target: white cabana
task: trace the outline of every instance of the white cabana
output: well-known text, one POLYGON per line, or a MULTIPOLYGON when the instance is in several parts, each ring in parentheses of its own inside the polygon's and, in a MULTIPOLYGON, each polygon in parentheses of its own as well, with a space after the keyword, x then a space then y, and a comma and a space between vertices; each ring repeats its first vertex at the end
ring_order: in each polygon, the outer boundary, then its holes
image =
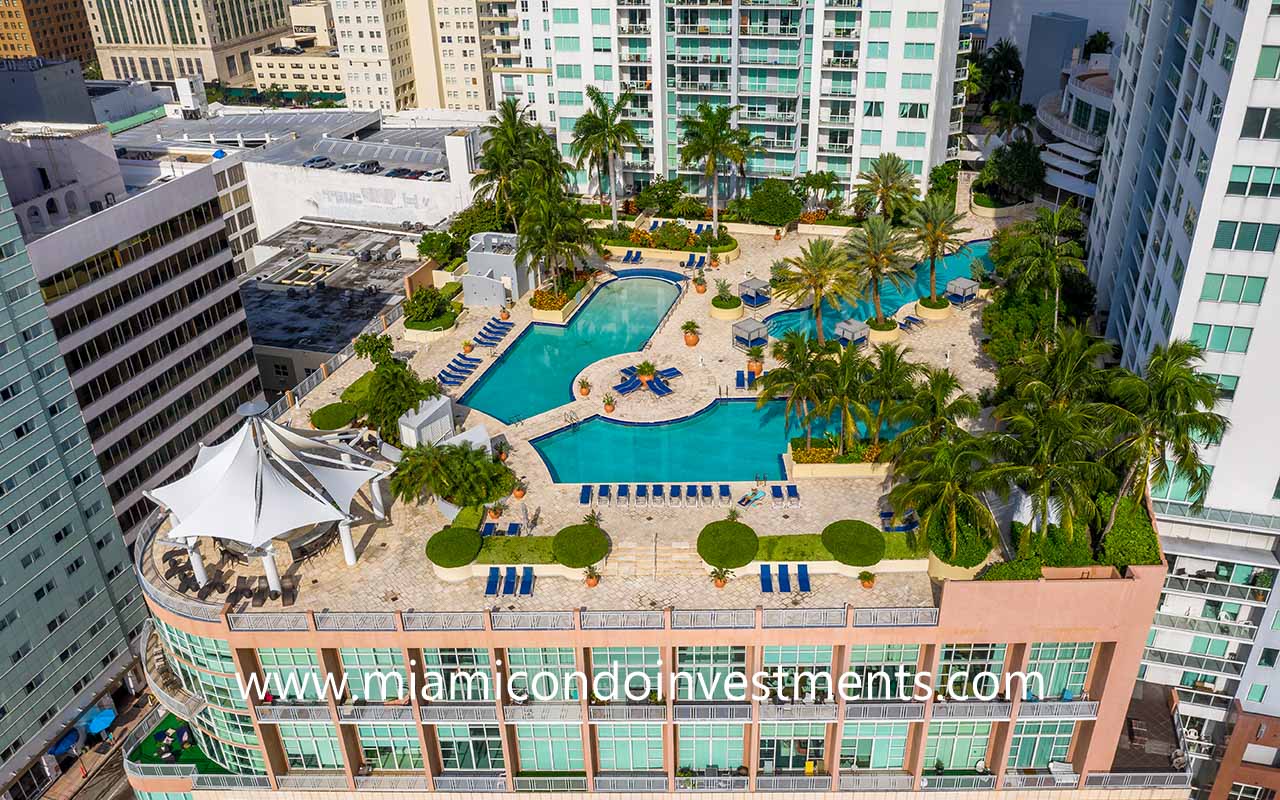
MULTIPOLYGON (((346 563, 355 565, 356 555, 351 532, 351 505, 364 484, 385 478, 387 473, 374 466, 371 457, 331 436, 314 435, 287 428, 263 417, 265 403, 245 403, 239 410, 247 419, 240 429, 219 445, 201 445, 192 470, 182 478, 144 493, 171 513, 172 523, 168 537, 186 544, 196 581, 203 587, 208 578, 196 543, 200 536, 241 542, 261 557, 270 588, 274 591, 282 590, 271 546, 273 541, 299 529, 337 521, 346 563)), ((370 485, 374 516, 383 519, 384 511, 378 485, 370 485)))
POLYGON ((744 304, 751 308, 758 308, 768 304, 772 298, 769 292, 770 286, 768 282, 759 278, 751 277, 741 282, 738 287, 739 294, 744 304))
POLYGON ((869 332, 869 326, 863 321, 852 319, 846 319, 837 323, 834 329, 834 333, 845 344, 853 343, 866 338, 869 332))
POLYGON ((746 350, 756 346, 767 347, 769 335, 767 326, 761 321, 753 318, 747 318, 734 323, 732 327, 733 345, 737 349, 746 350))
POLYGON ((960 277, 950 280, 947 284, 946 291, 947 299, 954 304, 961 305, 973 300, 977 294, 979 283, 971 278, 960 277))

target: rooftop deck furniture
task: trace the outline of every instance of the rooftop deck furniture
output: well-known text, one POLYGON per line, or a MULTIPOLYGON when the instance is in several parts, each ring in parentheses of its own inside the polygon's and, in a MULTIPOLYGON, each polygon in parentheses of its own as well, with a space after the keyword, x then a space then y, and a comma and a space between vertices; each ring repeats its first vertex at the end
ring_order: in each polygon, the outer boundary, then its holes
POLYGON ((786 494, 789 506, 798 507, 802 505, 802 502, 796 485, 792 484, 788 484, 786 487, 786 494))
POLYGON ((593 489, 591 485, 583 485, 580 490, 579 501, 580 505, 590 505, 592 500, 593 489))
POLYGON ((761 591, 764 593, 773 593, 773 584, 771 570, 769 564, 760 564, 760 575, 761 591))
POLYGON ((776 508, 782 508, 784 504, 784 496, 782 487, 777 484, 770 486, 770 493, 773 505, 776 508))
POLYGON ((496 566, 490 568, 485 589, 485 596, 496 596, 498 592, 499 584, 501 580, 501 576, 500 569, 496 566))
POLYGON ((777 571, 777 581, 778 591, 782 593, 791 593, 791 585, 788 564, 778 564, 777 571))
POLYGON ((630 505, 631 497, 630 485, 626 484, 622 484, 617 486, 616 494, 616 498, 619 505, 626 503, 630 505))
POLYGON ((535 578, 532 566, 524 566, 521 577, 518 592, 519 596, 528 596, 532 594, 535 578))
POLYGON ((620 383, 612 387, 612 391, 622 395, 630 394, 641 387, 643 383, 633 375, 624 380, 620 383))
POLYGON ((502 595, 510 595, 514 593, 516 589, 517 575, 516 567, 512 566, 506 568, 502 586, 502 595))
POLYGON ((720 484, 718 494, 721 505, 726 506, 731 505, 731 501, 732 499, 729 484, 720 484))
POLYGON ((611 491, 611 487, 608 485, 600 485, 596 491, 597 497, 597 501, 603 504, 611 504, 612 500, 611 491))
POLYGON ((648 505, 649 501, 649 488, 647 484, 637 484, 635 492, 635 505, 648 505))
POLYGON ((804 563, 797 565, 796 571, 797 585, 797 591, 804 593, 808 593, 812 591, 811 586, 808 565, 804 563))
POLYGON ((744 351, 757 346, 764 347, 768 345, 769 335, 768 328, 762 321, 752 318, 747 318, 734 323, 732 327, 733 347, 744 351))

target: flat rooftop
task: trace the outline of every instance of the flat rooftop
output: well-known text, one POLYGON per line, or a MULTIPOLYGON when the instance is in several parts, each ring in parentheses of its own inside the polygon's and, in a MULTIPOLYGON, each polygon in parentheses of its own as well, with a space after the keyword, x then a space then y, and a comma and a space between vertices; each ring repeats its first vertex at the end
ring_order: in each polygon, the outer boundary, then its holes
POLYGON ((379 125, 380 112, 316 110, 312 111, 271 111, 240 113, 225 113, 219 116, 193 120, 169 118, 154 121, 120 134, 114 138, 121 143, 154 141, 158 138, 180 140, 222 140, 235 141, 239 136, 249 141, 274 140, 296 134, 300 136, 349 136, 379 125))

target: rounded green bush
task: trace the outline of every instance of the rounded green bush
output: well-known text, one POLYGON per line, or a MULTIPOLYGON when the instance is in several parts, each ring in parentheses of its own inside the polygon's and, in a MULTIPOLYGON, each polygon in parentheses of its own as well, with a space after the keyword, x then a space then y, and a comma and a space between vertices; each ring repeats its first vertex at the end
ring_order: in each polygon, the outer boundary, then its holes
POLYGON ((897 321, 890 317, 886 317, 884 322, 877 321, 875 317, 870 317, 864 322, 873 330, 884 332, 891 331, 897 329, 898 325, 897 321))
POLYGON ((940 297, 934 302, 928 295, 920 298, 918 302, 924 307, 936 310, 940 310, 949 307, 950 302, 944 298, 940 297))
POLYGON ((743 523, 731 520, 722 520, 708 524, 701 530, 697 542, 697 551, 703 560, 714 567, 733 569, 742 567, 754 560, 759 546, 759 540, 754 530, 743 523))
POLYGON ((853 566, 870 566, 882 561, 885 552, 886 542, 883 532, 862 520, 841 520, 830 524, 822 531, 822 543, 838 562, 853 566))
POLYGON ((992 546, 967 519, 959 518, 957 524, 957 545, 955 558, 950 557, 950 544, 941 519, 937 518, 929 529, 929 544, 933 554, 946 564, 963 568, 974 567, 982 563, 990 553, 992 546))
POLYGON ((609 553, 610 545, 607 534, 598 527, 586 523, 567 527, 555 534, 552 544, 552 550, 557 562, 571 568, 583 568, 598 563, 609 553))
POLYGON ((427 558, 434 564, 443 568, 453 568, 465 566, 473 562, 480 551, 482 539, 477 530, 459 527, 446 527, 433 535, 428 541, 426 547, 427 558))
POLYGON ((334 430, 350 426, 356 417, 356 410, 352 405, 342 402, 337 402, 322 407, 312 412, 310 419, 313 426, 319 430, 334 430))
POLYGON ((723 298, 716 296, 712 298, 712 305, 718 308, 726 310, 736 308, 742 305, 742 301, 740 297, 734 296, 723 298))

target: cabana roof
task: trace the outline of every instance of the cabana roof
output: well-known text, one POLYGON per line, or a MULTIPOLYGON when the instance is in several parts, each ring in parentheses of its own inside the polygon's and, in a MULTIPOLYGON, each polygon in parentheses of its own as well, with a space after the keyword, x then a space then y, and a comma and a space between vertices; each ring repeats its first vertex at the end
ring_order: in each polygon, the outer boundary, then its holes
POLYGON ((740 282, 738 287, 740 294, 763 292, 769 288, 769 283, 759 278, 751 277, 740 282))
POLYGON ((953 294, 964 295, 975 293, 979 286, 977 281, 970 278, 962 277, 951 279, 947 284, 946 291, 953 294))
POLYGON ((851 341, 860 338, 868 333, 869 327, 865 322, 853 319, 847 319, 839 321, 835 326, 834 331, 837 336, 851 341))
POLYGON ((732 327, 732 332, 735 339, 740 338, 751 340, 768 337, 768 328, 762 321, 752 318, 747 318, 734 323, 732 327))

